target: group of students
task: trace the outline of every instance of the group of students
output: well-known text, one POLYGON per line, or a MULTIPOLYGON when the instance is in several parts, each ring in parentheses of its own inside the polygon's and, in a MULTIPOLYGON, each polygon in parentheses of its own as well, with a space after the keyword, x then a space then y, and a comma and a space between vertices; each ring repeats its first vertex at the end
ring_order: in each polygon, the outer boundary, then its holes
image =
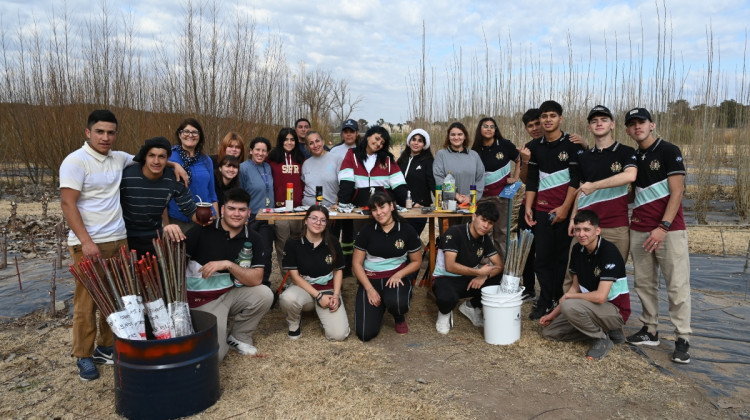
MULTIPOLYGON (((653 136, 654 126, 648 111, 638 108, 626 114, 627 133, 639 144, 639 152, 612 140, 614 120, 608 109, 597 105, 587 118, 597 146, 586 150, 580 137, 561 132, 562 108, 552 100, 524 114, 523 121, 533 139, 520 149, 502 136, 494 118, 480 120, 470 149, 467 128, 458 121, 448 127, 444 143, 433 159, 429 133, 418 128, 407 136, 407 146, 398 160, 390 153, 391 137, 384 127, 374 126, 360 139, 358 123, 349 119, 342 124, 342 143, 330 148, 305 118, 279 132, 275 147, 263 136, 250 140, 246 158, 243 138, 233 131, 223 137, 216 157, 204 154, 205 137, 199 121, 186 118, 176 130, 174 146, 164 136, 146 140, 137 155, 111 150, 117 136, 117 120, 109 110, 98 110, 90 114, 86 130, 87 142, 65 159, 60 169, 61 203, 71 229, 68 240, 74 263, 84 257, 111 257, 124 244, 142 254, 153 250, 151 240, 159 233, 173 240, 186 240, 189 257, 196 264, 188 274, 188 302, 192 309, 208 311, 217 316, 222 359, 230 347, 244 354, 256 354, 252 334, 277 297, 270 289, 271 256, 274 243, 279 264, 293 281, 277 299, 287 319, 289 339, 300 338, 300 312, 315 309, 328 339, 343 340, 351 333, 341 294, 343 278, 351 272, 358 282, 354 311, 355 335, 365 342, 379 334, 386 310, 393 316, 396 332, 406 334, 413 279, 421 264, 423 219, 403 219, 398 212, 409 196, 416 207, 433 205, 433 190, 450 172, 456 181, 456 202, 468 203, 472 187, 480 200, 470 222, 453 226, 441 236, 433 283, 438 308, 437 331, 447 335, 453 324, 452 312, 461 299, 468 298, 458 309, 477 326, 482 325, 480 287, 500 282, 503 265, 508 204, 498 196, 505 186, 521 179, 528 184, 519 222, 534 229, 538 246, 524 277, 528 298, 535 297, 535 276, 542 291, 530 315, 545 325, 547 337, 568 339, 575 335, 557 324, 571 325, 595 342, 589 355, 598 359, 620 338, 630 309, 618 306, 619 323, 592 318, 583 332, 566 309, 576 297, 600 305, 622 303, 629 294, 622 278, 603 275, 623 266, 629 247, 636 261, 636 288, 643 303, 643 329, 626 340, 636 344, 657 345, 657 266, 666 274, 672 319, 678 336, 673 361, 689 363, 689 266, 681 205, 684 165, 676 147, 653 136), (588 299, 596 283, 582 279, 576 251, 590 257, 611 239, 621 260, 596 267, 591 278, 615 286, 588 299), (274 225, 254 218, 259 212, 284 205, 289 187, 294 207, 307 206, 303 221, 277 221, 274 225), (370 206, 371 220, 365 224, 329 220, 329 211, 343 205, 370 206), (577 234, 587 222, 597 234, 596 247, 591 249, 577 234), (635 181, 635 209, 628 229, 627 185, 635 181), (199 224, 196 213, 198 202, 210 203, 214 216, 199 224), (251 262, 239 265, 240 252, 252 252, 251 262), (575 234, 584 250, 572 246, 569 235, 575 234), (570 281, 563 282, 570 254, 570 281), (232 330, 227 333, 227 318, 233 318, 232 330)), ((94 304, 79 284, 74 297, 73 355, 78 358, 79 377, 89 380, 99 376, 94 363, 111 363, 112 332, 100 321, 98 339, 94 304)))

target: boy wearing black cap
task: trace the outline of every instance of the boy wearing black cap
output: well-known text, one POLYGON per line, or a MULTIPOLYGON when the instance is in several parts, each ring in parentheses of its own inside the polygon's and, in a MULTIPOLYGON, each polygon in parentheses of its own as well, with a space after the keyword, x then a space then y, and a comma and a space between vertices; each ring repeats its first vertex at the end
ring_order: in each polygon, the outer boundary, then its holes
POLYGON ((529 226, 534 226, 536 243, 546 245, 536 247, 535 272, 540 285, 540 296, 529 317, 533 320, 539 319, 554 308, 556 302, 563 294, 563 282, 571 239, 568 235, 568 217, 575 198, 575 193, 579 185, 578 174, 578 156, 585 151, 583 147, 572 142, 569 135, 561 130, 560 126, 563 120, 561 105, 554 101, 546 101, 540 105, 540 120, 544 134, 541 138, 529 143, 530 155, 525 197, 525 220, 529 226))
MULTIPOLYGON (((595 139, 595 146, 579 156, 579 168, 580 184, 577 194, 577 202, 572 211, 571 218, 580 210, 586 209, 595 211, 599 217, 602 237, 615 244, 625 261, 627 259, 629 248, 628 185, 636 180, 636 164, 635 149, 614 140, 612 136, 615 124, 612 114, 608 108, 600 104, 590 110, 587 118, 589 131, 595 139)), ((574 226, 572 218, 569 227, 569 235, 574 236, 574 226)))
POLYGON ((670 319, 675 327, 676 342, 671 361, 685 364, 690 362, 689 345, 691 309, 689 256, 686 230, 681 202, 684 190, 685 167, 680 149, 667 141, 653 136, 655 125, 648 110, 641 108, 634 108, 625 114, 626 133, 638 144, 637 157, 638 172, 635 183, 635 199, 630 228, 630 249, 633 259, 635 281, 634 287, 642 303, 643 311, 639 319, 644 325, 639 332, 626 338, 629 342, 638 345, 658 345, 658 307, 659 269, 664 274, 669 304, 670 319))
POLYGON ((183 183, 177 181, 172 169, 167 168, 168 159, 171 153, 171 145, 165 137, 156 137, 147 140, 133 160, 141 164, 124 168, 120 188, 120 201, 127 232, 128 248, 136 250, 139 256, 148 252, 155 253, 152 241, 163 228, 163 236, 168 237, 174 241, 184 240, 185 237, 178 225, 170 224, 164 215, 164 211, 173 197, 182 214, 196 222, 196 206, 189 190, 183 183))

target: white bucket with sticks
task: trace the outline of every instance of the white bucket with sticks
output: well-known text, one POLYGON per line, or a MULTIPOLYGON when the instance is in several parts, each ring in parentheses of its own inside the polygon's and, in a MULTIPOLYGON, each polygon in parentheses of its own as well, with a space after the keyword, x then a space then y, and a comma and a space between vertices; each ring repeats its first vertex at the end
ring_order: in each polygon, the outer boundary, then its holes
POLYGON ((488 344, 499 345, 506 345, 511 344, 519 339, 521 334, 521 307, 523 302, 521 296, 523 291, 523 287, 516 293, 508 294, 500 292, 500 286, 489 286, 482 289, 482 297, 481 301, 483 306, 484 324, 484 334, 485 340, 488 344))

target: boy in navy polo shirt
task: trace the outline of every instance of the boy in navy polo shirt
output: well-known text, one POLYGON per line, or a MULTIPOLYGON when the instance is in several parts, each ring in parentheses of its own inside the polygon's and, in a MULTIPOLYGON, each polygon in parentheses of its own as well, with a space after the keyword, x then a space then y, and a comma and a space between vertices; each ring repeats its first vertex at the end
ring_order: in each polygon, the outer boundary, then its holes
POLYGON ((622 329, 631 312, 624 260, 615 246, 600 236, 601 230, 598 216, 592 210, 581 210, 574 219, 575 234, 578 242, 574 247, 571 255, 570 270, 574 281, 570 289, 561 297, 559 305, 551 312, 540 319, 540 324, 544 327, 541 334, 546 338, 554 340, 573 341, 593 338, 593 344, 587 354, 588 359, 598 360, 604 357, 615 343, 623 343, 625 339, 622 329))
POLYGON ((540 287, 540 296, 529 317, 534 321, 550 311, 563 293, 563 282, 571 239, 568 235, 568 216, 574 201, 579 182, 578 177, 578 157, 585 149, 579 145, 571 142, 570 137, 559 128, 563 120, 561 105, 554 101, 547 101, 540 105, 540 119, 544 133, 544 137, 529 143, 530 154, 525 197, 525 219, 528 225, 534 226, 536 244, 546 244, 536 248, 535 271, 540 287))
POLYGON ((638 172, 635 184, 635 199, 630 228, 630 249, 633 257, 635 278, 634 287, 642 303, 643 312, 639 319, 644 325, 638 333, 628 337, 628 342, 639 345, 658 345, 658 308, 659 268, 664 275, 669 303, 670 318, 675 328, 676 341, 672 361, 679 363, 690 363, 688 339, 691 333, 690 265, 686 230, 681 202, 684 190, 685 167, 679 147, 653 136, 655 125, 647 109, 635 108, 625 114, 626 133, 638 144, 637 158, 638 172))
POLYGON ((433 289, 439 310, 436 325, 437 332, 447 335, 453 324, 453 309, 461 298, 469 298, 458 309, 476 326, 483 326, 483 315, 481 309, 481 286, 499 284, 503 263, 493 244, 490 234, 498 218, 497 208, 491 201, 479 203, 471 222, 450 227, 442 236, 435 267, 433 289), (480 264, 482 258, 488 258, 492 264, 480 264))

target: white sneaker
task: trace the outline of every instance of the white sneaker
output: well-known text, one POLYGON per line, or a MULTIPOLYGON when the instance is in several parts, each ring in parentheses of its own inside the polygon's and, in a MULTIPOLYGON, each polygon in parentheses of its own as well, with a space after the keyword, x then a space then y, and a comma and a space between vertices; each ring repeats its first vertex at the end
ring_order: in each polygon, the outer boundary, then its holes
POLYGON ((453 325, 453 310, 447 314, 442 314, 439 310, 436 323, 436 329, 438 333, 443 334, 448 334, 453 325))
POLYGON ((469 300, 465 300, 461 306, 459 307, 459 311, 467 317, 471 321, 474 326, 479 327, 484 327, 484 321, 482 312, 482 308, 474 308, 471 304, 469 300))
POLYGON ((227 343, 230 347, 238 352, 243 355, 256 355, 258 351, 257 348, 252 345, 237 340, 234 336, 230 335, 227 338, 227 343))

